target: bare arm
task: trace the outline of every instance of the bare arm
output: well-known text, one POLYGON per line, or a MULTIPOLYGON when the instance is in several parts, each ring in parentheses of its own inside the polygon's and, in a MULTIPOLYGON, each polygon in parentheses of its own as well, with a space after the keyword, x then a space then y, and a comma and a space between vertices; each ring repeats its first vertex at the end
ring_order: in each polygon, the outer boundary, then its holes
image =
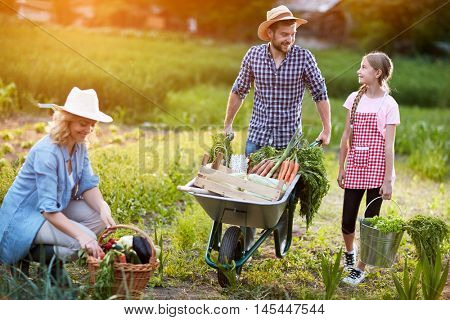
POLYGON ((340 145, 339 162, 339 166, 338 183, 341 188, 344 188, 345 172, 345 164, 349 149, 350 141, 349 142, 350 134, 350 109, 347 114, 346 119, 344 131, 341 140, 340 145))
POLYGON ((224 124, 225 131, 228 131, 227 128, 230 128, 230 132, 235 117, 243 102, 243 99, 240 98, 239 95, 233 92, 230 92, 230 93, 227 106, 226 115, 225 119, 224 124))
POLYGON ((83 197, 87 204, 97 212, 99 213, 106 226, 108 227, 112 225, 116 225, 116 224, 111 215, 111 211, 108 204, 103 200, 103 197, 98 187, 93 188, 88 190, 83 193, 83 197))
POLYGON ((384 181, 382 186, 379 193, 383 196, 383 199, 391 199, 393 188, 393 184, 392 177, 394 165, 394 149, 396 126, 394 125, 386 125, 385 149, 385 157, 386 165, 384 181))
POLYGON ((320 100, 315 103, 321 119, 323 128, 317 139, 318 140, 322 140, 324 145, 328 145, 330 143, 331 133, 331 118, 330 105, 328 100, 320 100))

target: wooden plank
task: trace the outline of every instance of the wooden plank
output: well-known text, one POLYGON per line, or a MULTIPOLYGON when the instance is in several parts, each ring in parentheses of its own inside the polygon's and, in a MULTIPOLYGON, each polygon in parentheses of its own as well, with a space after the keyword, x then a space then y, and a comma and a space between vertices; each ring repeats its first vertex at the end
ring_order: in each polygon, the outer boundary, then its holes
POLYGON ((252 181, 245 180, 238 177, 232 176, 217 170, 211 169, 204 167, 200 167, 199 174, 203 175, 208 179, 220 183, 227 183, 245 190, 265 197, 271 199, 275 200, 275 201, 279 199, 281 192, 281 188, 279 189, 274 188, 258 184, 252 181))
POLYGON ((216 155, 216 157, 212 164, 212 169, 213 169, 217 170, 221 164, 223 159, 223 153, 219 152, 216 155))
POLYGON ((205 153, 202 159, 202 165, 205 166, 208 162, 209 158, 209 154, 205 153))
MULTIPOLYGON (((227 173, 232 173, 232 170, 229 168, 223 165, 219 165, 218 171, 221 171, 227 173)), ((209 168, 213 167, 212 166, 212 163, 209 163, 204 166, 204 167, 209 168)))
POLYGON ((195 187, 199 187, 229 198, 247 201, 250 201, 264 203, 271 203, 270 201, 260 198, 256 196, 250 195, 244 192, 239 191, 227 186, 220 184, 216 182, 199 177, 197 177, 194 182, 195 187))

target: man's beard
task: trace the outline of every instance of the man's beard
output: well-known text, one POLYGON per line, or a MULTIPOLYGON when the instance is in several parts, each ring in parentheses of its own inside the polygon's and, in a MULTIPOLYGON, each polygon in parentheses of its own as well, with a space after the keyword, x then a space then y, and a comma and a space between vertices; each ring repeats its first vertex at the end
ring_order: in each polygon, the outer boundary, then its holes
POLYGON ((284 53, 288 53, 286 52, 289 51, 289 50, 291 46, 292 45, 288 45, 290 44, 286 42, 276 43, 272 42, 273 47, 277 50, 284 53), (283 44, 287 45, 286 50, 283 49, 283 44))

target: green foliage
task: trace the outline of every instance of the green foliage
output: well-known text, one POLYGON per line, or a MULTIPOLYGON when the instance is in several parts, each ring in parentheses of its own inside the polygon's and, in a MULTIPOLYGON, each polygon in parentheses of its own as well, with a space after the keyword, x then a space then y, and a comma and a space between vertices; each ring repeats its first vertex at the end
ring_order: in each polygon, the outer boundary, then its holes
POLYGON ((322 254, 321 259, 321 269, 320 271, 322 278, 324 284, 326 289, 325 295, 324 299, 328 300, 332 298, 337 287, 341 281, 343 276, 343 267, 340 266, 340 262, 342 254, 342 247, 339 252, 331 259, 322 254), (334 257, 334 262, 332 261, 334 257))
POLYGON ((401 0, 380 0, 375 3, 369 0, 349 0, 345 2, 345 10, 351 13, 355 25, 354 32, 355 36, 359 39, 367 50, 372 50, 382 45, 383 50, 405 53, 426 52, 431 54, 435 53, 433 50, 436 41, 447 41, 449 28, 445 21, 450 20, 450 13, 444 6, 448 4, 445 0, 424 0, 419 2, 415 1, 401 0), (401 33, 401 31, 408 29, 408 32, 401 33), (395 37, 395 41, 387 41, 395 37))
POLYGON ((212 144, 209 153, 209 162, 214 162, 219 152, 223 154, 223 159, 225 160, 225 164, 228 168, 230 165, 230 161, 232 153, 233 155, 233 150, 231 145, 231 141, 227 139, 226 135, 223 133, 217 133, 212 136, 212 144))
MULTIPOLYGON (((0 264, 0 299, 21 300, 68 300, 77 299, 82 292, 82 288, 74 286, 71 281, 65 281, 66 286, 57 285, 52 277, 50 268, 55 266, 50 264, 49 268, 43 266, 40 271, 40 275, 33 280, 25 275, 18 269, 13 268, 11 274, 6 268, 8 267, 0 264)), ((61 282, 68 279, 61 279, 61 282)), ((67 277, 66 273, 63 277, 67 277)))
POLYGON ((18 91, 15 83, 10 83, 5 85, 0 78, 0 111, 1 117, 6 117, 10 116, 16 112, 19 108, 18 91))
POLYGON ((95 282, 94 287, 94 298, 102 300, 110 298, 112 295, 112 290, 115 279, 114 262, 115 258, 122 254, 116 250, 109 250, 99 264, 99 268, 96 274, 95 282))
POLYGON ((423 255, 421 259, 422 269, 423 267, 422 278, 422 288, 423 298, 427 300, 435 300, 439 299, 445 285, 448 277, 449 265, 449 260, 443 267, 441 250, 438 248, 436 252, 435 260, 433 261, 429 259, 426 255, 423 255))
POLYGON ((265 146, 253 153, 249 155, 250 163, 254 166, 258 164, 263 160, 279 156, 281 156, 282 152, 271 146, 265 146))
POLYGON ((9 143, 3 143, 0 151, 4 154, 13 153, 14 151, 14 147, 9 143))
POLYGON ((28 149, 32 147, 34 143, 33 141, 23 141, 20 143, 20 147, 24 149, 28 149))
POLYGON ((413 272, 412 277, 409 271, 407 261, 407 257, 405 257, 405 261, 403 273, 403 282, 401 283, 399 278, 393 272, 392 275, 397 292, 399 299, 404 300, 416 300, 417 296, 420 277, 422 270, 420 262, 416 264, 416 267, 413 272))
POLYGON ((370 226, 378 230, 383 233, 388 233, 392 232, 396 233, 404 231, 407 223, 400 217, 392 214, 389 214, 385 216, 377 216, 370 218, 365 218, 364 221, 370 226))
POLYGON ((328 192, 330 187, 324 161, 323 149, 316 147, 310 147, 308 142, 305 140, 302 147, 296 153, 297 160, 300 165, 299 171, 300 177, 300 185, 298 193, 300 204, 300 215, 306 219, 306 224, 307 228, 310 226, 314 217, 317 213, 319 209, 323 199, 328 192))
POLYGON ((45 132, 46 124, 45 122, 39 122, 35 124, 34 127, 35 132, 41 134, 45 132))
POLYGON ((441 249, 443 241, 448 238, 448 227, 445 221, 437 217, 418 215, 407 221, 407 231, 413 241, 417 254, 421 259, 424 254, 432 261, 435 261, 437 254, 441 249))
POLYGON ((14 137, 14 135, 10 132, 6 130, 2 131, 1 131, 0 135, 5 142, 7 141, 11 141, 14 137))
POLYGON ((159 255, 157 251, 157 258, 159 261, 158 269, 157 270, 157 274, 152 277, 150 281, 152 286, 162 286, 163 284, 164 274, 164 270, 167 259, 167 256, 165 250, 162 233, 158 234, 157 230, 155 229, 154 233, 155 245, 159 247, 159 255))

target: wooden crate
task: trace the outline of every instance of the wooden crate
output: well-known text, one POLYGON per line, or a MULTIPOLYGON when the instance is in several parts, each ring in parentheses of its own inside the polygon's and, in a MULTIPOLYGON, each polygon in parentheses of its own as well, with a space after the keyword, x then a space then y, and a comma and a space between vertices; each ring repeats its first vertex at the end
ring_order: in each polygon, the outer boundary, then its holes
POLYGON ((220 164, 222 157, 218 156, 215 163, 207 164, 208 159, 208 155, 205 155, 203 159, 202 164, 199 169, 198 174, 194 182, 195 186, 226 197, 242 200, 265 203, 270 203, 279 199, 282 191, 283 181, 281 181, 276 188, 266 186, 234 176, 230 175, 231 171, 230 169, 220 164))

